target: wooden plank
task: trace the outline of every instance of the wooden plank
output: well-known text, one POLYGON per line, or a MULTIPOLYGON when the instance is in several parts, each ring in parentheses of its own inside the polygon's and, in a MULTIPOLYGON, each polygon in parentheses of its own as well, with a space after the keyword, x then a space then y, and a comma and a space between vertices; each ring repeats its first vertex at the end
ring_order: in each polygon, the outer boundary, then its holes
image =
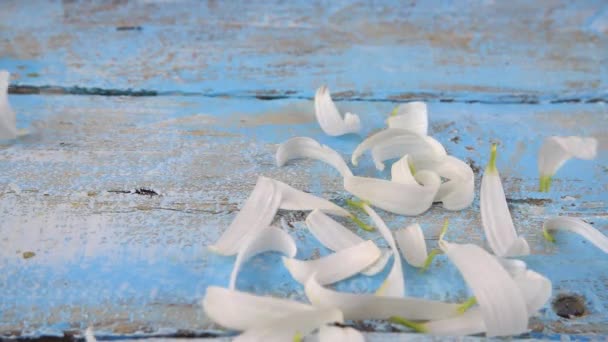
MULTIPOLYGON (((39 133, 0 148, 0 294, 0 335, 35 335, 72 333, 92 324, 101 335, 182 334, 223 332, 206 318, 198 304, 208 285, 226 285, 234 259, 212 255, 204 247, 215 240, 231 221, 252 188, 258 175, 267 175, 343 204, 347 195, 336 172, 318 162, 300 161, 278 169, 273 162, 277 144, 292 136, 310 136, 348 156, 362 138, 354 135, 336 138, 326 137, 315 124, 311 101, 238 99, 171 96, 155 97, 43 96, 11 96, 20 128, 41 126, 39 133), (155 191, 158 195, 126 193, 141 188, 155 191)), ((576 320, 559 319, 548 304, 533 322, 533 337, 550 337, 554 334, 607 334, 608 306, 607 256, 577 236, 561 233, 555 246, 544 242, 540 229, 543 220, 556 214, 582 217, 607 234, 608 221, 607 202, 608 171, 607 110, 604 104, 502 105, 431 103, 430 108, 431 134, 444 144, 450 153, 473 164, 478 180, 492 141, 501 144, 498 163, 517 228, 530 242, 533 254, 525 259, 531 267, 552 279, 555 293, 575 293, 585 298, 588 314, 576 320), (550 194, 537 193, 536 154, 542 137, 551 134, 594 135, 600 139, 599 157, 593 162, 571 161, 560 171, 550 194)), ((443 218, 450 217, 449 240, 484 244, 477 199, 470 209, 451 213, 436 205, 422 217, 405 218, 380 212, 393 230, 416 220, 423 226, 429 246, 433 246, 443 218)), ((249 262, 238 279, 238 289, 303 300, 302 288, 290 278, 276 255, 263 255, 249 262)), ((428 274, 422 274, 404 265, 408 294, 444 300, 461 300, 469 295, 457 271, 441 256, 428 274)), ((341 102, 340 107, 361 114, 365 136, 381 128, 393 104, 381 102, 341 102)), ((298 258, 328 254, 305 230, 302 213, 281 213, 294 227, 288 232, 298 240, 298 258)), ((371 278, 359 276, 337 285, 342 291, 373 291, 385 273, 371 278)), ((379 177, 367 155, 354 173, 379 177)), ((391 326, 372 324, 359 327, 388 332, 391 326)), ((376 233, 361 234, 383 244, 376 233)))
MULTIPOLYGON (((320 84, 326 83, 344 99, 397 100, 420 98, 429 100, 503 102, 570 101, 596 102, 607 99, 608 6, 603 1, 511 1, 507 3, 483 0, 449 3, 437 1, 396 4, 390 1, 289 1, 217 3, 186 1, 83 2, 63 1, 36 2, 4 1, 0 15, 0 67, 15 71, 15 82, 22 85, 55 87, 45 91, 108 93, 145 88, 149 93, 164 92, 199 93, 212 96, 309 97, 320 84), (31 19, 32 12, 37 14, 36 20, 31 19)), ((41 91, 37 88, 20 88, 13 91, 41 91)))

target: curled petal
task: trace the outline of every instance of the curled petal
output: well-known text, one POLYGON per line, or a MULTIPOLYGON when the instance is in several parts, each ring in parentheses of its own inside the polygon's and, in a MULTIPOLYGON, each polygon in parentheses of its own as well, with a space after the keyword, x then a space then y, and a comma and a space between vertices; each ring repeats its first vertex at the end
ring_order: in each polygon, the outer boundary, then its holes
POLYGON ((488 337, 519 334, 527 331, 528 315, 526 301, 519 287, 509 274, 501 265, 496 258, 477 246, 469 244, 464 245, 448 243, 444 241, 441 245, 448 257, 455 265, 474 294, 479 306, 488 337))
POLYGON ((331 136, 338 136, 350 133, 355 133, 361 130, 360 118, 356 114, 348 113, 345 114, 343 119, 341 115, 333 101, 329 89, 325 86, 321 86, 316 92, 314 101, 315 103, 315 115, 320 126, 325 133, 331 136))
POLYGON ((283 262, 294 279, 303 284, 314 274, 321 284, 331 284, 348 278, 360 272, 375 262, 380 256, 382 251, 370 240, 341 250, 333 254, 318 259, 305 261, 295 259, 283 258, 283 262))
MULTIPOLYGON (((312 235, 323 245, 327 248, 336 252, 363 243, 363 239, 319 210, 315 210, 307 216, 305 223, 312 235)), ((371 276, 381 271, 385 266, 391 254, 383 251, 382 255, 377 259, 375 263, 370 266, 366 269, 362 271, 363 274, 371 276)))
POLYGON ((343 327, 323 325, 319 330, 319 342, 364 342, 365 339, 362 333, 355 329, 350 327, 343 327))
POLYGON ((502 257, 509 256, 517 256, 529 254, 529 247, 525 239, 517 236, 506 200, 499 173, 495 165, 496 147, 493 146, 491 161, 487 167, 482 178, 480 197, 480 206, 481 218, 486 238, 495 255, 502 257))
POLYGON ((202 303, 205 313, 209 318, 218 324, 226 328, 242 331, 259 327, 267 323, 284 317, 294 313, 303 312, 313 312, 316 310, 311 305, 284 299, 263 296, 259 296, 238 291, 209 285, 202 303))
POLYGON ((405 155, 398 161, 394 163, 391 168, 391 181, 403 184, 418 184, 413 174, 414 165, 412 164, 411 159, 409 155, 405 155))
POLYGON ((295 242, 289 234, 279 228, 270 226, 268 229, 263 230, 243 244, 242 248, 239 250, 230 278, 229 288, 234 290, 237 277, 241 267, 249 258, 261 253, 274 251, 275 252, 279 252, 289 257, 293 257, 296 255, 297 249, 295 242))
POLYGON ((608 237, 587 223, 580 219, 569 217, 556 217, 546 221, 543 225, 543 231, 549 240, 554 241, 554 237, 549 232, 557 230, 567 230, 578 234, 586 239, 604 252, 608 254, 608 237))
POLYGON ((279 208, 287 210, 311 210, 318 209, 335 215, 350 216, 349 212, 327 200, 293 188, 286 184, 266 177, 259 177, 255 187, 241 210, 231 224, 214 245, 209 246, 210 250, 223 255, 235 255, 247 240, 269 226, 279 208))
POLYGON ((248 330, 234 339, 234 342, 275 342, 293 341, 294 336, 305 336, 321 326, 331 323, 343 323, 343 314, 338 310, 332 308, 328 309, 296 312, 254 328, 248 330))
POLYGON ((276 180, 272 180, 281 195, 280 209, 289 210, 296 210, 305 211, 317 209, 330 214, 341 216, 348 216, 352 215, 348 211, 333 203, 325 199, 296 189, 282 182, 276 180))
POLYGON ((354 176, 344 178, 344 186, 347 191, 360 198, 367 201, 375 206, 390 212, 402 215, 418 215, 429 209, 441 184, 441 180, 437 174, 431 171, 421 171, 415 174, 416 180, 424 185, 398 183, 382 179, 354 176))
POLYGON ((423 233, 419 224, 413 224, 395 232, 395 238, 402 255, 409 264, 415 267, 423 267, 428 256, 426 245, 423 233))
POLYGON ((396 158, 400 158, 407 154, 415 159, 419 158, 425 160, 430 159, 434 160, 442 157, 446 155, 445 150, 441 144, 434 139, 430 137, 414 133, 406 130, 395 128, 390 128, 379 132, 367 138, 357 146, 352 155, 351 160, 354 166, 358 164, 358 158, 367 150, 372 149, 372 155, 377 168, 380 170, 384 169, 383 161, 389 159, 396 158))
POLYGON ((259 177, 255 187, 244 205, 228 228, 222 235, 215 244, 209 247, 210 250, 223 255, 235 255, 246 241, 268 227, 275 215, 281 203, 282 195, 272 179, 264 177, 259 177))
POLYGON ((387 121, 389 128, 396 128, 408 130, 421 135, 428 135, 428 112, 426 103, 417 101, 401 104, 394 109, 393 112, 387 121))
POLYGON ((421 161, 414 163, 415 167, 419 169, 430 170, 436 172, 439 176, 448 180, 441 184, 434 201, 442 201, 444 209, 451 210, 461 210, 471 205, 474 199, 474 174, 472 168, 466 163, 459 159, 452 156, 447 156, 437 161, 421 161))
POLYGON ((16 139, 18 132, 16 126, 16 116, 9 103, 8 98, 8 89, 10 76, 9 72, 4 70, 0 70, 0 140, 5 140, 16 139))
POLYGON ((372 265, 361 271, 361 273, 367 276, 373 276, 382 271, 386 266, 389 260, 392 255, 392 252, 388 250, 383 248, 382 250, 381 248, 381 254, 380 256, 372 265))
POLYGON ((441 319, 457 315, 458 304, 454 304, 417 298, 398 296, 400 297, 380 296, 369 294, 359 294, 339 292, 323 287, 313 276, 306 282, 305 289, 306 295, 314 307, 323 308, 336 308, 342 311, 345 319, 350 320, 381 319, 387 319, 393 316, 399 316, 413 320, 418 320, 441 319))
POLYGON ((286 164, 289 160, 304 158, 308 158, 322 161, 332 166, 339 171, 342 176, 352 176, 352 173, 341 155, 334 150, 324 145, 319 144, 316 140, 306 137, 295 137, 283 142, 279 147, 276 154, 277 165, 280 167, 286 164))
POLYGON ((382 219, 371 207, 366 204, 363 204, 364 211, 368 214, 383 237, 391 249, 394 257, 394 261, 390 272, 380 287, 376 292, 376 295, 383 296, 401 297, 404 296, 405 289, 404 282, 404 278, 401 261, 393 235, 382 219))
POLYGON ((551 178, 564 163, 571 158, 590 160, 595 158, 597 153, 597 139, 590 137, 585 137, 571 136, 565 137, 553 136, 545 139, 540 149, 538 160, 538 165, 540 176, 540 191, 549 191, 551 178))

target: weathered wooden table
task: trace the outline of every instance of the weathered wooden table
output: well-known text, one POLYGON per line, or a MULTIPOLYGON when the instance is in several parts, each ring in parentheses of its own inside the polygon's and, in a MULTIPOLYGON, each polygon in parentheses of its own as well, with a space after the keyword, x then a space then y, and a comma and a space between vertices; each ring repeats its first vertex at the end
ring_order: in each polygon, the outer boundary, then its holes
MULTIPOLYGON (((405 3, 398 5, 388 1, 257 2, 125 1, 78 2, 65 1, 0 1, 0 68, 13 72, 10 101, 17 112, 19 128, 39 127, 37 133, 0 148, 0 336, 75 336, 88 326, 94 326, 99 336, 210 336, 225 333, 206 318, 199 303, 208 285, 226 285, 234 259, 211 254, 205 247, 225 229, 251 190, 258 175, 270 176, 342 204, 347 195, 336 172, 318 162, 302 161, 278 169, 273 162, 277 144, 292 136, 310 136, 348 156, 363 137, 385 126, 384 120, 397 101, 422 100, 429 102, 431 133, 454 155, 472 164, 479 182, 491 142, 500 143, 498 163, 517 229, 530 241, 534 255, 525 258, 531 268, 551 278, 555 293, 581 296, 586 311, 582 317, 567 319, 557 316, 550 303, 532 320, 530 337, 557 338, 561 335, 608 337, 608 257, 578 236, 563 233, 554 246, 543 241, 541 221, 556 214, 581 217, 608 234, 608 4, 602 1, 482 1, 405 3), (558 174, 550 194, 537 193, 536 155, 542 138, 549 135, 593 135, 601 141, 596 161, 570 161, 558 174), (360 114, 364 125, 362 136, 326 137, 314 120, 311 97, 320 84, 329 84, 340 107, 360 114)), ((451 219, 450 240, 484 244, 477 199, 471 209, 450 213, 437 206, 421 217, 405 218, 382 213, 391 228, 419 221, 429 239, 434 240, 445 216, 451 219)), ((273 253, 249 261, 238 280, 238 289, 303 300, 302 287, 294 282, 273 253)), ((457 271, 441 256, 426 275, 404 265, 408 294, 436 299, 459 300, 470 295, 457 271)), ((289 233, 298 238, 300 259, 329 253, 303 227, 303 213, 281 213, 293 227, 289 233)), ((362 292, 374 289, 386 273, 370 278, 361 276, 337 285, 341 290, 362 292)), ((396 327, 379 323, 360 323, 358 328, 390 333, 367 335, 380 340, 399 338, 396 327)), ((367 157, 354 173, 381 177, 367 157)), ((366 234, 383 245, 380 235, 366 234)))

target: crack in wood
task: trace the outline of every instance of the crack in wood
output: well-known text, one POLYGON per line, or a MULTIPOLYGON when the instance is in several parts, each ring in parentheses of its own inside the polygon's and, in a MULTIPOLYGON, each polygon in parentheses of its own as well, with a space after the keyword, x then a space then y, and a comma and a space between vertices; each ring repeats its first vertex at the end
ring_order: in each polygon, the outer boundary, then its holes
MULTIPOLYGON (((432 93, 426 92, 413 92, 401 93, 396 95, 378 96, 368 93, 358 93, 354 91, 344 91, 334 94, 333 99, 337 101, 368 102, 389 102, 394 103, 414 101, 459 103, 476 104, 553 104, 576 103, 589 103, 608 102, 608 94, 594 94, 580 95, 575 97, 555 94, 540 95, 536 94, 477 94, 478 98, 472 98, 470 93, 462 94, 447 94, 443 92, 432 93)), ((278 90, 263 90, 239 92, 207 92, 161 91, 146 89, 124 89, 89 87, 75 86, 69 87, 49 85, 38 86, 15 84, 8 87, 9 94, 20 95, 70 95, 103 96, 148 97, 159 96, 196 96, 213 98, 254 99, 266 101, 290 99, 297 100, 312 100, 312 97, 293 90, 282 91, 278 90)))

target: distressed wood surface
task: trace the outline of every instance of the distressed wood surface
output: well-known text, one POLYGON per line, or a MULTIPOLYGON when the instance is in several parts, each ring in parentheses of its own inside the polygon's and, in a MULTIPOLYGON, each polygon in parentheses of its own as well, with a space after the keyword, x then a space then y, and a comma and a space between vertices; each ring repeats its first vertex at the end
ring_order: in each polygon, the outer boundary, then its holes
POLYGON ((17 72, 16 83, 24 85, 63 87, 46 90, 53 92, 100 91, 94 87, 117 90, 144 89, 153 92, 180 92, 213 95, 274 97, 293 96, 310 97, 318 84, 327 83, 344 98, 377 100, 442 99, 448 101, 526 102, 545 101, 599 101, 606 98, 608 67, 608 7, 604 1, 525 1, 407 2, 397 5, 390 1, 299 1, 237 2, 147 1, 101 2, 56 1, 43 4, 33 1, 4 1, 0 15, 0 62, 17 72))
MULTIPOLYGON (((273 164, 277 144, 293 136, 310 136, 342 153, 346 159, 362 138, 383 127, 394 102, 418 97, 429 100, 431 134, 444 144, 448 152, 468 162, 476 172, 477 187, 493 141, 499 143, 499 166, 517 230, 529 240, 534 255, 525 258, 530 267, 552 279, 555 293, 578 294, 585 298, 586 316, 570 320, 557 317, 549 303, 532 322, 529 337, 559 338, 560 334, 601 336, 608 335, 608 257, 578 236, 559 233, 557 245, 546 244, 540 230, 543 219, 559 214, 581 217, 608 234, 608 109, 605 104, 607 43, 605 31, 606 6, 600 2, 511 3, 471 2, 469 6, 431 3, 396 6, 383 2, 239 4, 141 1, 104 3, 7 1, 0 3, 0 68, 14 71, 10 100, 18 115, 18 127, 31 129, 32 134, 0 148, 0 336, 72 335, 91 325, 103 336, 213 336, 227 333, 207 319, 198 304, 208 285, 226 286, 234 259, 210 254, 205 246, 216 239, 234 217, 261 174, 343 204, 347 196, 336 171, 314 161, 296 161, 281 169, 273 164), (593 135, 601 141, 596 161, 571 161, 559 172, 550 194, 537 193, 536 155, 543 136, 552 135, 593 135), (325 137, 314 120, 312 102, 306 98, 324 81, 341 93, 339 107, 360 114, 364 128, 361 136, 325 137)), ((380 212, 394 230, 414 221, 421 224, 432 247, 444 217, 450 217, 449 240, 485 245, 477 200, 471 208, 453 213, 436 206, 422 216, 406 218, 380 212)), ((304 300, 302 287, 292 280, 276 255, 267 253, 246 264, 236 285, 242 290, 304 300)), ((470 295, 457 271, 442 255, 426 275, 404 265, 407 291, 409 295, 455 301, 470 295)), ((304 213, 281 212, 298 242, 299 259, 328 254, 303 227, 304 213)), ((339 289, 356 292, 373 291, 384 275, 359 277, 337 284, 339 289)), ((373 341, 397 338, 395 326, 377 323, 357 323, 359 328, 389 333, 368 335, 373 341)), ((355 174, 384 177, 365 155, 355 174)), ((377 233, 360 233, 384 245, 377 233)))

